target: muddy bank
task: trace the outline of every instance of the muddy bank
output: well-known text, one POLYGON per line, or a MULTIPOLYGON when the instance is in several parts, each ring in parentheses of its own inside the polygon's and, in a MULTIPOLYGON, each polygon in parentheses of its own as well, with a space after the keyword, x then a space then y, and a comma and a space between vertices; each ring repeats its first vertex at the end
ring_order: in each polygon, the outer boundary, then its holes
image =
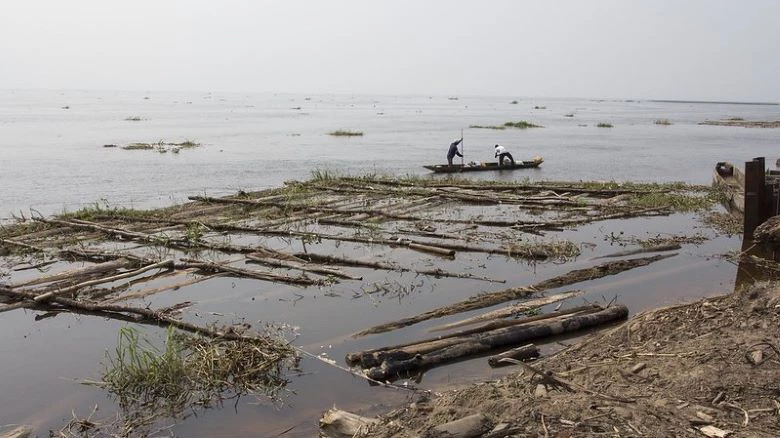
POLYGON ((465 436, 505 437, 514 436, 577 437, 586 436, 689 436, 772 437, 780 435, 780 384, 777 379, 780 368, 780 282, 756 284, 733 294, 645 312, 609 332, 594 336, 555 355, 522 367, 518 374, 430 398, 422 397, 405 407, 389 413, 374 424, 366 425, 356 437, 400 437, 443 436, 442 431, 460 431, 465 436))

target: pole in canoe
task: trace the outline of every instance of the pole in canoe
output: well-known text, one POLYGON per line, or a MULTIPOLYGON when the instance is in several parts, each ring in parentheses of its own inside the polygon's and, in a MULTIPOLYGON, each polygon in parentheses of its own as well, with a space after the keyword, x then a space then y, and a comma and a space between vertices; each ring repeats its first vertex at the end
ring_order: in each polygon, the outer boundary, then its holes
POLYGON ((463 140, 463 129, 461 129, 461 155, 462 167, 464 166, 465 144, 463 140))

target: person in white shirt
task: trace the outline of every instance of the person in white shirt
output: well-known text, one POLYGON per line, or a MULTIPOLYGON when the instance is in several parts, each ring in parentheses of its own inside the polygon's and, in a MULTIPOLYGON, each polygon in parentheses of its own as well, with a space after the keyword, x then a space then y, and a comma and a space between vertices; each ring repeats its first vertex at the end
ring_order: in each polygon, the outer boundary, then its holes
POLYGON ((509 159, 511 165, 515 166, 515 161, 511 154, 502 146, 495 144, 495 157, 498 157, 499 165, 502 166, 504 165, 504 159, 507 158, 509 159))

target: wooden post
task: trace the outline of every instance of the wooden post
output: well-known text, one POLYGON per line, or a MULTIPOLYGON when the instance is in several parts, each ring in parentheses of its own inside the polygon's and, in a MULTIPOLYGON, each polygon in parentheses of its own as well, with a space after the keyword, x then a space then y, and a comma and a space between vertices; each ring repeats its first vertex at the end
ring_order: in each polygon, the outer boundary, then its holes
POLYGON ((761 196, 765 190, 765 176, 764 159, 761 157, 745 163, 745 203, 744 226, 744 234, 745 238, 752 239, 753 232, 757 226, 761 224, 766 218, 762 217, 764 213, 764 198, 761 196))

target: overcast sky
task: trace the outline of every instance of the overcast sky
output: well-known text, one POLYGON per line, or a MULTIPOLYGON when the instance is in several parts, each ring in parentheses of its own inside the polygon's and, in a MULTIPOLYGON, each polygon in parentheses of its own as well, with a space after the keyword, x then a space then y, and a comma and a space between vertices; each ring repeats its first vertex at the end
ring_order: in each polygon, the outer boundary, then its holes
POLYGON ((446 95, 780 101, 780 0, 651 0, 645 1, 611 0, 522 1, 518 0, 204 0, 2 0, 0 7, 0 88, 159 90, 446 95))

